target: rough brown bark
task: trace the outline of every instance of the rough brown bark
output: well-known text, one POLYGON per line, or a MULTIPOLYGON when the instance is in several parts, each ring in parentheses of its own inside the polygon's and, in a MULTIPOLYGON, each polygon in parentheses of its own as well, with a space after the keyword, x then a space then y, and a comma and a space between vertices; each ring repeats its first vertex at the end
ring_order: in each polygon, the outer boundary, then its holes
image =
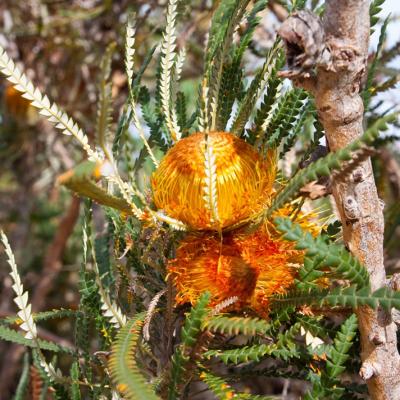
MULTIPOLYGON (((325 13, 322 21, 309 11, 301 11, 291 16, 282 24, 279 33, 286 45, 288 69, 281 74, 291 79, 295 84, 304 88, 314 95, 319 116, 325 130, 330 149, 334 151, 344 147, 363 133, 363 103, 359 93, 367 62, 369 35, 369 0, 327 0, 325 13)), ((383 262, 383 233, 384 225, 381 201, 378 197, 373 175, 371 163, 369 159, 359 165, 345 181, 333 181, 332 189, 343 227, 344 240, 350 251, 360 259, 369 271, 373 290, 385 285, 386 277, 383 262)), ((372 400, 390 400, 400 399, 400 358, 397 350, 396 327, 390 316, 382 310, 374 311, 366 306, 357 310, 362 349, 362 367, 359 374, 366 380, 372 400)))

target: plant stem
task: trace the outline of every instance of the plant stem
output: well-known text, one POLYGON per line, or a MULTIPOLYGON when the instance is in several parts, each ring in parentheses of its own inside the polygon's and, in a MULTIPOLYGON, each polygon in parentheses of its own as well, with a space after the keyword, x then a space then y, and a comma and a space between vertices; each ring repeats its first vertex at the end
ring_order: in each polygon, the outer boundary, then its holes
MULTIPOLYGON (((288 67, 281 75, 292 79, 295 84, 304 88, 314 95, 319 116, 325 130, 330 150, 335 151, 344 147, 363 134, 363 103, 359 93, 362 79, 367 66, 369 35, 369 0, 327 0, 325 14, 322 21, 309 11, 301 11, 294 14, 283 23, 279 31, 286 44, 288 67)), ((384 224, 381 201, 378 197, 370 159, 363 162, 344 180, 334 180, 333 185, 333 193, 343 227, 343 238, 350 251, 357 256, 369 271, 373 291, 385 285, 386 277, 383 261, 383 238, 384 224)), ((366 381, 372 399, 386 400, 400 398, 400 358, 397 350, 396 327, 389 314, 381 310, 374 311, 368 308, 359 308, 356 312, 358 316, 362 350, 361 356, 362 360, 361 375, 366 381)))

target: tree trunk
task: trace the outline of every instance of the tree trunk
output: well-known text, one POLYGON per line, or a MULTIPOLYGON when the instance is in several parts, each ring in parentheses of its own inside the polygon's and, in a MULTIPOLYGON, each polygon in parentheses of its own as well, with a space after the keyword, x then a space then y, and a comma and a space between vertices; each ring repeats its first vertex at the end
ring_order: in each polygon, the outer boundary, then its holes
MULTIPOLYGON (((299 11, 287 19, 278 31, 286 45, 288 70, 284 71, 281 75, 292 79, 295 84, 304 88, 314 95, 320 120, 324 127, 330 150, 335 151, 346 146, 363 133, 363 103, 359 93, 367 62, 370 24, 369 19, 369 2, 365 0, 327 0, 325 13, 322 21, 310 11, 299 11)), ((361 260, 370 273, 372 291, 386 285, 386 276, 383 262, 383 235, 384 225, 381 201, 378 197, 370 159, 359 165, 345 181, 333 181, 333 193, 343 227, 343 236, 348 249, 361 260)), ((366 380, 372 400, 400 399, 400 358, 397 350, 396 327, 389 314, 380 309, 375 311, 367 307, 363 307, 356 310, 358 318, 362 350, 362 367, 359 374, 366 380)))

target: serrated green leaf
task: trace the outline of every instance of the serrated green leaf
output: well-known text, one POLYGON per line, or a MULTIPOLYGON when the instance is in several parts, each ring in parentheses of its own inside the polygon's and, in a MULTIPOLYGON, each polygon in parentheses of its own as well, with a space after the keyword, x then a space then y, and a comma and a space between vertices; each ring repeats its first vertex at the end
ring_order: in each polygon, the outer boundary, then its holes
POLYGON ((35 348, 39 345, 40 349, 44 350, 48 350, 54 352, 61 352, 70 354, 74 354, 74 349, 59 345, 55 343, 46 340, 38 339, 37 340, 26 339, 23 333, 14 330, 0 324, 0 339, 19 344, 29 347, 35 348))
POLYGON ((135 357, 141 329, 145 315, 142 313, 129 321, 119 332, 112 346, 112 353, 108 363, 113 381, 119 391, 123 393, 124 397, 128 400, 155 400, 159 397, 153 392, 152 387, 146 380, 142 374, 136 362, 135 357))
POLYGON ((395 122, 397 118, 397 114, 390 114, 378 119, 372 126, 367 129, 363 135, 344 148, 319 159, 305 168, 299 171, 295 176, 291 178, 286 186, 275 196, 269 209, 264 213, 264 217, 269 217, 277 210, 292 200, 297 195, 299 190, 306 184, 314 180, 318 180, 320 170, 326 172, 326 167, 331 172, 338 170, 340 166, 343 162, 351 160, 353 152, 365 145, 371 144, 378 136, 379 132, 387 129, 387 124, 395 122))
POLYGON ((271 329, 271 325, 267 321, 256 318, 252 318, 246 317, 247 318, 224 315, 217 315, 205 320, 204 323, 204 328, 214 332, 218 332, 227 334, 231 335, 235 335, 242 334, 247 335, 264 334, 271 329))
POLYGON ((323 274, 312 274, 313 269, 321 271, 322 268, 328 268, 338 277, 348 280, 359 288, 365 287, 369 285, 369 276, 368 272, 363 265, 344 248, 344 246, 326 242, 322 236, 315 238, 308 232, 303 231, 299 225, 294 223, 288 218, 279 217, 274 220, 278 230, 283 233, 283 238, 290 241, 295 241, 297 249, 306 250, 306 260, 303 268, 300 269, 299 277, 304 279, 303 283, 312 283, 315 279, 320 278, 323 274))

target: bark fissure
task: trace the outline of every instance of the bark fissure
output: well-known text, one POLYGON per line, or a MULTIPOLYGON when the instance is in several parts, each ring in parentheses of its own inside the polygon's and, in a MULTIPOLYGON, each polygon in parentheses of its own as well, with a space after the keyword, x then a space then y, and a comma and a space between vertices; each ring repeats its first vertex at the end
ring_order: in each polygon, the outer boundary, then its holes
MULTIPOLYGON (((363 103, 359 93, 366 68, 369 36, 369 2, 365 0, 327 0, 323 20, 309 11, 299 11, 287 19, 278 30, 286 45, 287 59, 287 69, 280 74, 291 79, 295 85, 305 88, 314 96, 319 116, 325 130, 330 150, 335 151, 346 146, 363 133, 363 103)), ((381 201, 378 196, 372 170, 370 159, 366 159, 344 180, 333 180, 332 191, 342 222, 344 240, 350 251, 362 261, 370 273, 372 291, 386 284, 386 276, 383 262, 383 238, 384 224, 381 201)), ((360 374, 366 380, 372 400, 400 399, 400 359, 397 349, 396 326, 392 321, 391 316, 382 310, 374 311, 367 307, 357 309, 362 349, 362 366, 360 374)))

